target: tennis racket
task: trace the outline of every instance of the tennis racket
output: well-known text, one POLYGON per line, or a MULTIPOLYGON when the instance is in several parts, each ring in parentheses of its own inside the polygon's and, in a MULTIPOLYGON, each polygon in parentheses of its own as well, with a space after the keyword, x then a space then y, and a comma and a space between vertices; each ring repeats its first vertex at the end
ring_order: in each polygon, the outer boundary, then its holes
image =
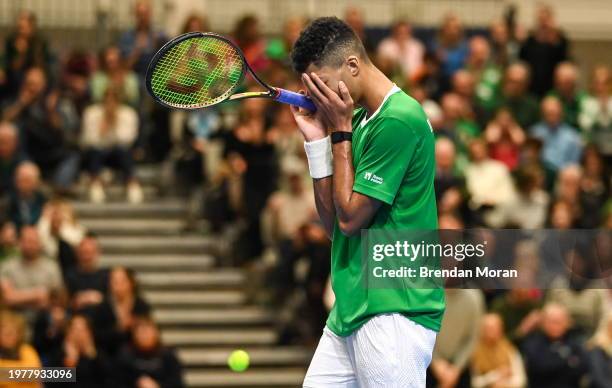
POLYGON ((316 108, 313 102, 307 97, 301 94, 267 85, 251 69, 239 47, 226 38, 213 33, 191 32, 179 36, 165 44, 155 55, 149 65, 146 76, 146 88, 155 101, 167 107, 191 110, 212 106, 227 100, 238 100, 248 98, 267 98, 284 103, 301 107, 314 112, 316 108), (266 91, 234 94, 248 71, 266 91))

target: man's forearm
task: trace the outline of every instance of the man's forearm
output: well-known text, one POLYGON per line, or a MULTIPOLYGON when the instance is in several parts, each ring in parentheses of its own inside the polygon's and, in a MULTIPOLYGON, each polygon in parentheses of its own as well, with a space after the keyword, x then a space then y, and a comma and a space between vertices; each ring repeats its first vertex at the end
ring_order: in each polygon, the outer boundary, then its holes
POLYGON ((331 239, 333 235, 335 217, 335 213, 332 190, 332 184, 333 178, 331 176, 318 179, 313 179, 314 192, 315 198, 315 203, 317 211, 327 235, 331 239))
POLYGON ((354 170, 352 160, 352 156, 351 143, 346 141, 333 145, 333 163, 334 167, 333 182, 333 202, 339 222, 349 222, 351 217, 350 207, 354 181, 354 170))

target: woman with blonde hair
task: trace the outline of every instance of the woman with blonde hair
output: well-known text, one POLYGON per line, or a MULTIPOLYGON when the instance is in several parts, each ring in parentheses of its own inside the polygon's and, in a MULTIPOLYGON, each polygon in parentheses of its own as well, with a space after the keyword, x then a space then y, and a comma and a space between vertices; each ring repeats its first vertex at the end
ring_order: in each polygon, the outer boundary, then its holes
POLYGON ((518 351, 515 347, 504 335, 503 321, 499 315, 494 313, 488 313, 482 318, 481 325, 480 337, 473 353, 471 363, 471 373, 472 387, 477 388, 521 388, 526 386, 526 376, 521 357, 518 351))
MULTIPOLYGON (((20 316, 8 310, 0 311, 0 369, 10 368, 14 369, 21 368, 38 368, 42 366, 38 355, 35 349, 24 341, 26 328, 24 319, 20 316)), ((0 381, 0 388, 40 388, 41 384, 37 382, 4 382, 0 381)))
POLYGON ((609 387, 612 380, 612 312, 608 312, 599 327, 597 331, 589 342, 589 348, 588 363, 590 379, 589 388, 604 388, 609 387))
POLYGON ((72 205, 66 200, 60 198, 56 198, 51 200, 44 206, 41 217, 37 226, 44 252, 47 257, 54 259, 58 257, 58 254, 61 250, 60 246, 62 242, 69 245, 70 247, 74 247, 79 244, 86 232, 85 228, 79 223, 72 205))

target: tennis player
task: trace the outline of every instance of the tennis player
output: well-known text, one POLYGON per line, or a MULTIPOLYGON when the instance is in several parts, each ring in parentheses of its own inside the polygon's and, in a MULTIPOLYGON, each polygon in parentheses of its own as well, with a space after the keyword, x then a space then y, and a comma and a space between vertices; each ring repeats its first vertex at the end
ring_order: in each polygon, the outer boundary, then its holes
POLYGON ((445 307, 443 289, 366 288, 362 281, 367 274, 362 264, 360 248, 362 228, 437 230, 437 213, 433 183, 435 170, 434 153, 434 138, 431 127, 420 105, 391 82, 368 58, 362 43, 350 27, 335 16, 315 19, 301 34, 292 51, 293 66, 301 76, 307 94, 312 98, 318 109, 316 114, 293 106, 293 114, 304 137, 310 172, 313 178, 318 213, 332 242, 331 278, 336 300, 302 386, 309 388, 379 387, 390 388, 425 387, 426 374, 445 307))

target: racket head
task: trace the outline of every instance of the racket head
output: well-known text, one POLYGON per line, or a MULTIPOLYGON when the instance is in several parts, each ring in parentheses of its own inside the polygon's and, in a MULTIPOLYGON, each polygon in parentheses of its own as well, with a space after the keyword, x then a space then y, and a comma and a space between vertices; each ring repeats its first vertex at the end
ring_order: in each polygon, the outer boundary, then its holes
POLYGON ((179 36, 166 43, 155 55, 149 65, 146 76, 146 88, 155 101, 167 107, 182 109, 198 109, 214 105, 226 100, 237 90, 248 70, 248 66, 240 49, 233 43, 225 37, 213 33, 191 32, 179 36))

